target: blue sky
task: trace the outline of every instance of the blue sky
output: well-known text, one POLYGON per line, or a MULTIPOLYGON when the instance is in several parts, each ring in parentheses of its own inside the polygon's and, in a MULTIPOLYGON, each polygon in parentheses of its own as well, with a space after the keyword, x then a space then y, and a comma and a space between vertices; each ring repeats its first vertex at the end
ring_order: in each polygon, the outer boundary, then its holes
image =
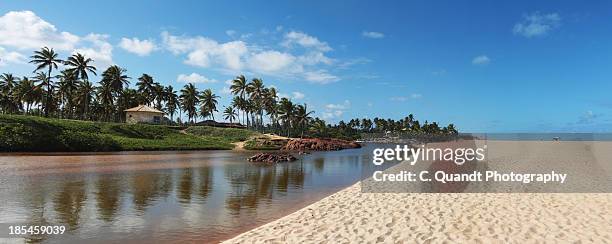
POLYGON ((107 1, 97 3, 82 1, 7 1, 0 4, 0 72, 11 72, 21 76, 30 74, 33 68, 23 61, 37 48, 47 45, 67 55, 76 50, 94 58, 100 70, 113 63, 126 68, 133 81, 143 73, 148 73, 161 83, 181 87, 189 81, 195 81, 200 89, 210 88, 222 97, 221 106, 229 104, 226 81, 242 73, 249 78, 261 77, 267 85, 273 85, 295 102, 308 104, 318 116, 332 122, 358 117, 379 117, 399 119, 412 112, 420 120, 438 121, 442 124, 454 123, 461 131, 480 132, 612 132, 612 31, 610 27, 612 3, 604 1, 585 4, 574 1, 522 1, 502 2, 480 1, 461 2, 457 1, 387 1, 265 1, 185 1, 181 2, 107 1))

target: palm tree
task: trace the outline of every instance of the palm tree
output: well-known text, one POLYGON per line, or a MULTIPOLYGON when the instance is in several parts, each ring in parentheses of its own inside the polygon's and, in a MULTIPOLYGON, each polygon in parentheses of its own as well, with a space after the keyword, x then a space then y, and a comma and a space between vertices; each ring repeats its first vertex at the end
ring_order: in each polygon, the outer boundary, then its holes
POLYGON ((286 98, 282 98, 279 103, 279 115, 280 113, 279 119, 283 120, 283 124, 286 128, 287 132, 287 137, 290 137, 290 132, 292 120, 294 119, 295 108, 293 104, 290 100, 286 98))
POLYGON ((211 89, 205 89, 200 95, 200 99, 202 102, 202 110, 206 110, 212 117, 213 121, 214 119, 214 114, 217 110, 216 106, 217 106, 218 101, 217 100, 218 96, 213 93, 211 89))
MULTIPOLYGON (((48 90, 53 90, 53 86, 49 81, 47 74, 43 72, 39 72, 32 78, 35 82, 39 82, 39 86, 41 86, 42 92, 45 95, 41 97, 41 102, 38 106, 46 107, 48 104, 50 109, 51 104, 50 103, 52 100, 49 100, 49 103, 47 102, 48 98, 52 99, 52 97, 48 97, 48 90), (47 87, 47 89, 44 88, 47 87)), ((44 112, 40 109, 39 107, 39 112, 44 112)))
POLYGON ((94 94, 96 89, 93 85, 92 83, 87 80, 86 80, 78 84, 79 85, 77 91, 77 98, 76 96, 77 105, 82 109, 81 111, 81 115, 83 119, 84 119, 88 118, 88 114, 90 105, 92 102, 92 98, 94 94))
POLYGON ((264 85, 262 80, 258 78, 254 78, 251 83, 249 83, 247 87, 247 91, 250 96, 250 98, 253 102, 254 107, 254 111, 259 117, 257 123, 253 122, 258 126, 263 125, 263 118, 264 100, 267 92, 264 85))
POLYGON ((114 94, 113 89, 111 86, 111 81, 107 79, 103 79, 100 81, 100 85, 101 86, 97 87, 97 99, 101 106, 106 121, 109 121, 114 109, 114 94))
POLYGON ((210 110, 208 110, 202 105, 200 108, 199 112, 199 116, 204 120, 212 115, 213 114, 208 111, 210 110))
POLYGON ((109 86, 113 93, 117 93, 121 91, 129 86, 130 80, 129 82, 130 77, 125 74, 127 70, 116 65, 113 65, 108 68, 102 73, 102 79, 107 81, 109 86))
POLYGON ((179 104, 178 96, 174 90, 172 86, 167 86, 169 87, 166 87, 164 92, 166 96, 166 109, 170 117, 171 122, 173 119, 173 115, 175 114, 177 107, 179 104))
POLYGON ((325 121, 322 120, 318 118, 316 118, 313 122, 310 128, 315 134, 321 137, 326 137, 327 135, 328 128, 325 122, 325 121))
POLYGON ((312 118, 312 117, 309 116, 315 112, 313 111, 308 111, 307 107, 307 104, 302 105, 297 105, 295 108, 295 119, 296 123, 300 126, 301 134, 301 138, 303 138, 304 130, 307 125, 312 118))
POLYGON ((67 69, 67 70, 73 73, 77 77, 75 78, 79 78, 83 80, 88 80, 88 72, 92 73, 97 76, 95 66, 89 65, 89 63, 94 61, 90 58, 87 58, 82 55, 83 54, 77 53, 69 57, 64 63, 66 66, 71 67, 67 69))
POLYGON ((17 83, 18 78, 14 77, 13 74, 7 73, 2 73, 4 74, 0 75, 0 92, 5 93, 9 93, 13 90, 17 83))
POLYGON ((161 110, 162 108, 162 102, 164 99, 166 95, 165 94, 164 87, 158 83, 154 83, 153 89, 156 103, 155 106, 156 109, 161 110))
MULTIPOLYGON (((242 107, 242 99, 240 97, 236 96, 232 98, 231 106, 240 110, 242 107)), ((238 118, 238 122, 240 122, 240 117, 238 112, 237 111, 238 118)))
POLYGON ((136 84, 138 88, 138 92, 142 95, 140 97, 142 103, 147 105, 150 106, 152 101, 154 100, 155 90, 155 83, 153 79, 150 75, 147 74, 143 74, 139 79, 138 77, 138 81, 136 84))
POLYGON ((37 88, 40 88, 34 84, 34 82, 27 77, 23 77, 19 82, 15 90, 17 91, 15 93, 16 97, 16 101, 25 103, 26 104, 24 114, 28 114, 31 106, 36 100, 36 96, 35 96, 37 88))
POLYGON ((118 112, 116 117, 118 122, 119 121, 125 121, 124 113, 123 112, 124 110, 138 106, 138 94, 136 90, 128 88, 125 88, 117 92, 117 101, 116 103, 118 107, 117 112, 118 112))
POLYGON ((267 89, 266 90, 264 101, 264 109, 266 110, 268 117, 269 115, 271 125, 275 128, 277 123, 276 121, 278 114, 277 97, 277 93, 275 87, 271 87, 267 89))
POLYGON ((51 105, 52 97, 51 99, 52 91, 51 87, 52 85, 51 74, 53 69, 58 69, 58 64, 62 64, 63 62, 62 60, 57 58, 58 54, 54 52, 54 50, 47 47, 43 47, 40 51, 35 51, 33 56, 29 57, 32 59, 30 62, 36 64, 37 66, 34 72, 46 68, 48 68, 47 78, 46 82, 47 86, 46 101, 44 108, 45 117, 48 117, 49 111, 51 105))
MULTIPOLYGON (((72 116, 73 100, 74 100, 73 96, 74 92, 77 88, 78 83, 77 78, 73 70, 61 70, 61 74, 55 77, 59 79, 58 90, 60 97, 60 102, 64 104, 64 110, 68 110, 69 116, 72 116)), ((63 116, 63 111, 62 114, 63 116)))
POLYGON ((233 123, 233 120, 236 119, 237 113, 234 108, 235 107, 230 106, 228 108, 227 106, 223 113, 224 115, 224 119, 230 121, 230 123, 233 123))
MULTIPOLYGON (((244 75, 238 75, 233 81, 232 79, 232 83, 230 86, 231 93, 235 95, 239 95, 244 102, 245 98, 245 93, 247 92, 247 88, 248 86, 247 81, 244 75)), ((245 117, 244 115, 245 111, 244 109, 246 104, 242 102, 242 106, 237 108, 243 111, 243 120, 245 117)), ((246 117, 247 121, 246 123, 248 127, 248 116, 247 119, 246 117)))
POLYGON ((197 89, 193 83, 188 83, 190 84, 185 85, 183 89, 181 90, 180 101, 181 106, 183 110, 187 112, 188 116, 190 122, 193 123, 192 117, 193 119, 196 115, 197 111, 197 105, 199 102, 198 93, 197 89))
POLYGON ((0 105, 3 109, 3 113, 6 112, 14 112, 19 110, 21 104, 20 100, 17 100, 15 94, 14 94, 16 89, 18 78, 14 77, 13 74, 5 73, 0 76, 0 91, 2 98, 2 103, 0 105))

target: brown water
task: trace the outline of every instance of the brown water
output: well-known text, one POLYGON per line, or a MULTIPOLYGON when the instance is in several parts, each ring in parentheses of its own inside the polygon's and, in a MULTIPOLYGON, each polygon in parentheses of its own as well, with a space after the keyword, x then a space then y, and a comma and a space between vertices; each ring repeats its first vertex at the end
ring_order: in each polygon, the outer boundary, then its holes
POLYGON ((0 223, 27 225, 39 225, 43 223, 67 226, 67 231, 63 235, 30 236, 19 239, 0 239, 5 241, 59 243, 105 242, 217 242, 278 218, 318 200, 359 180, 363 164, 364 148, 334 152, 319 152, 300 156, 298 161, 270 166, 255 166, 243 160, 254 153, 229 151, 159 152, 129 152, 98 154, 0 154, 0 223))

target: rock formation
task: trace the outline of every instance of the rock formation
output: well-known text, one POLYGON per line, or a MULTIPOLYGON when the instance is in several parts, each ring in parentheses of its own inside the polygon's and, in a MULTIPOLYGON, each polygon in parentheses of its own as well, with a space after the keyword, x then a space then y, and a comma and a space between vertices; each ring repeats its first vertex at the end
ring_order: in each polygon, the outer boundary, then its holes
POLYGON ((348 141, 339 139, 319 139, 309 138, 307 139, 291 139, 283 146, 281 150, 290 151, 297 151, 301 152, 308 151, 335 151, 345 149, 361 148, 360 144, 352 141, 348 141))
POLYGON ((280 162, 289 162, 297 160, 297 158, 290 154, 286 153, 259 153, 257 154, 252 156, 247 159, 247 160, 251 162, 264 163, 272 164, 280 162))

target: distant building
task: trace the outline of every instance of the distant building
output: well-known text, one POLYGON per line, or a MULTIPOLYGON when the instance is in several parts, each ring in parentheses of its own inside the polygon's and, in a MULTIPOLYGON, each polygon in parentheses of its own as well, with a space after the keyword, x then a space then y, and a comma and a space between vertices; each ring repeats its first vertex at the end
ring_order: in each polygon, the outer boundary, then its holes
POLYGON ((161 123, 163 116, 163 112, 145 105, 139 105, 139 106, 132 108, 124 110, 126 113, 126 123, 154 123, 158 124, 161 123))

